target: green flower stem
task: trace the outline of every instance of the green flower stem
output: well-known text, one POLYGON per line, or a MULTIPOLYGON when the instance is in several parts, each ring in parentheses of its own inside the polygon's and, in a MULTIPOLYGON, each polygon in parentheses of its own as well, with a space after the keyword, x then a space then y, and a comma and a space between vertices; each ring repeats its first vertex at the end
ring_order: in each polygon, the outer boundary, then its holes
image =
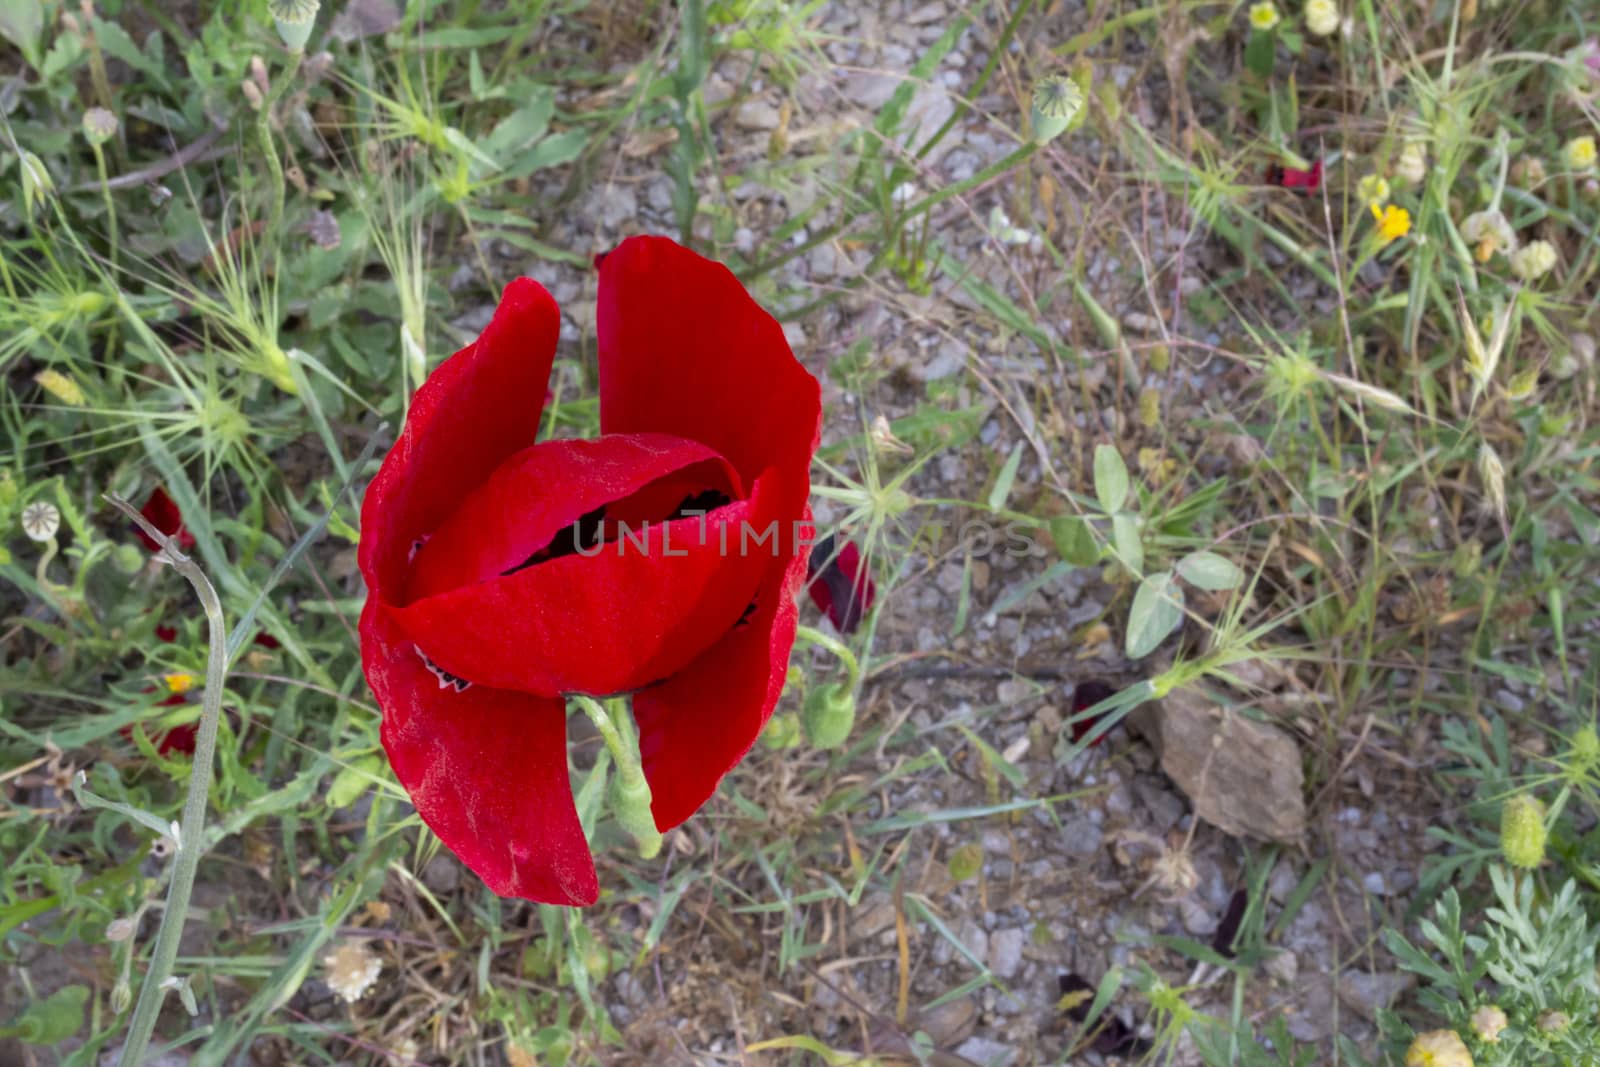
POLYGON ((621 714, 621 701, 612 701, 610 712, 594 698, 579 695, 574 698, 599 731, 618 769, 610 794, 612 813, 622 827, 635 839, 642 857, 649 860, 659 853, 663 838, 655 824, 651 808, 651 790, 642 770, 637 742, 627 724, 627 717, 621 714))
POLYGON ((805 625, 798 625, 796 631, 796 638, 825 649, 841 661, 845 667, 847 674, 846 689, 853 692, 858 684, 860 673, 859 660, 844 642, 805 625))
POLYGON ((272 81, 257 117, 257 134, 262 152, 266 159, 271 175, 274 210, 269 224, 275 230, 282 225, 286 206, 286 184, 282 164, 278 156, 272 132, 270 117, 276 105, 297 73, 303 58, 303 50, 290 51, 287 67, 272 81))
POLYGON ((115 271, 118 264, 118 228, 116 212, 111 193, 105 157, 102 146, 91 142, 91 147, 95 158, 99 182, 106 211, 108 232, 109 258, 111 268, 115 271))
POLYGON ((129 1026, 129 1032, 118 1060, 118 1067, 140 1067, 166 992, 165 986, 174 965, 203 846, 205 815, 219 726, 227 659, 226 630, 219 598, 201 568, 125 500, 111 493, 106 498, 161 547, 176 571, 192 584, 208 620, 209 649, 203 705, 187 795, 183 808, 171 881, 154 947, 129 1026))

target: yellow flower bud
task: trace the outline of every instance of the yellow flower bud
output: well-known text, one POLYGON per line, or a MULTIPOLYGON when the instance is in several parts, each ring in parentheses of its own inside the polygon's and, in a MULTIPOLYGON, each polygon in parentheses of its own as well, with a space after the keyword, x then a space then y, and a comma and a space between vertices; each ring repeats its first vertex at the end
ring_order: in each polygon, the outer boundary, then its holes
POLYGON ((1596 138, 1586 135, 1570 140, 1563 148, 1563 158, 1567 166, 1573 171, 1587 171, 1595 166, 1597 157, 1596 138))
POLYGON ((1307 0, 1304 10, 1305 25, 1309 33, 1318 36, 1329 36, 1339 29, 1340 17, 1336 0, 1307 0))
POLYGON ((1500 1032, 1508 1026, 1508 1019, 1503 1010, 1493 1005, 1486 1005, 1477 1009, 1473 1014, 1470 1021, 1473 1031, 1480 1040, 1492 1044, 1498 1042, 1500 1032))
POLYGON ((1281 16, 1275 5, 1269 0, 1262 0, 1251 7, 1249 13, 1249 19, 1252 26, 1256 31, 1263 32, 1269 31, 1276 27, 1281 20, 1281 16))
POLYGON ((1436 1030, 1417 1035, 1407 1050, 1405 1058, 1405 1067, 1475 1067, 1470 1052, 1459 1035, 1451 1030, 1436 1030))
POLYGON ((1544 822, 1544 806, 1534 797, 1525 793, 1507 799, 1502 809, 1501 832, 1501 850, 1506 862, 1515 867, 1529 869, 1537 867, 1544 859, 1547 831, 1544 822))

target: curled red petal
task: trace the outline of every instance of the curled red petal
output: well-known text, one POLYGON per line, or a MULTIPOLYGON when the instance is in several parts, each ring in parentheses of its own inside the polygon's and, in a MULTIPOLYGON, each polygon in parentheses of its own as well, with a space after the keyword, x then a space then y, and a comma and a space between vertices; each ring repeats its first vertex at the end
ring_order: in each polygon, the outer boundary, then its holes
POLYGON ((559 330, 559 313, 551 296, 532 279, 518 278, 507 286, 493 318, 477 340, 442 363, 416 392, 404 428, 367 491, 363 503, 359 563, 369 590, 389 599, 398 596, 413 547, 435 529, 511 455, 534 444, 559 330))
MULTIPOLYGON (((1117 691, 1113 686, 1099 679, 1089 679, 1075 685, 1073 700, 1073 715, 1085 712, 1101 702, 1115 695, 1117 691)), ((1071 725, 1074 744, 1080 741, 1103 719, 1104 713, 1074 720, 1071 725)), ((1096 747, 1105 741, 1106 734, 1102 734, 1091 743, 1090 747, 1096 747)))
POLYGON ((472 685, 461 691, 441 681, 418 656, 409 639, 388 619, 379 603, 369 599, 360 623, 365 675, 383 710, 380 737, 396 775, 424 821, 448 847, 497 894, 559 905, 589 905, 598 898, 598 880, 571 792, 566 749, 564 701, 472 685))
POLYGON ((808 574, 808 591, 812 600, 840 633, 853 633, 875 601, 876 591, 858 547, 852 542, 846 542, 842 548, 837 548, 833 537, 829 536, 817 544, 811 553, 808 574))
POLYGON ((437 666, 470 682, 550 696, 573 692, 604 695, 630 691, 668 677, 716 641, 744 614, 764 575, 776 561, 793 555, 797 530, 785 528, 774 505, 784 494, 776 472, 757 479, 751 499, 729 504, 703 516, 650 524, 618 540, 481 581, 390 608, 390 615, 437 666))
MULTIPOLYGON (((665 518, 684 497, 688 485, 715 486, 731 498, 741 495, 735 476, 719 456, 703 444, 662 435, 614 435, 595 440, 563 440, 540 443, 514 455, 464 501, 416 553, 408 581, 408 599, 418 599, 500 576, 518 569, 565 531, 571 541, 575 524, 602 511, 624 515, 628 498, 641 494, 655 498, 656 511, 635 516, 634 523, 665 518), (662 483, 667 494, 648 492, 662 483)), ((597 516, 593 530, 598 533, 601 520, 597 516)))
POLYGON ((686 667, 661 683, 633 694, 632 709, 638 726, 642 764, 652 791, 652 812, 658 828, 665 831, 685 821, 699 809, 755 743, 781 696, 797 623, 795 595, 805 573, 805 557, 801 555, 772 570, 756 596, 754 613, 686 667))
MULTIPOLYGON (((729 269, 662 237, 632 237, 604 257, 600 264, 597 327, 602 431, 606 433, 664 433, 705 442, 730 461, 747 485, 769 467, 806 471, 817 443, 820 411, 819 384, 793 356, 779 323, 756 303, 729 269)), ((801 498, 790 514, 798 515, 805 496, 803 484, 801 498)))

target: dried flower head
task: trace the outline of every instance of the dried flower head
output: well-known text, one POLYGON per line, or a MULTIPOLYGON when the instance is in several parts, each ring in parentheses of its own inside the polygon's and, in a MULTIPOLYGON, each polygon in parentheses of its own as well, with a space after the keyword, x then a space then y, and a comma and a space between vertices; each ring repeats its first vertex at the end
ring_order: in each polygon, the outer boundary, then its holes
POLYGON ((1596 139, 1592 136, 1586 135, 1571 139, 1563 148, 1563 158, 1568 168, 1574 171, 1586 171, 1596 166, 1597 154, 1596 139))
POLYGON ((1425 145, 1420 141, 1409 141, 1402 148, 1394 167, 1394 176, 1412 185, 1419 185, 1425 180, 1427 172, 1427 157, 1425 145))
POLYGON ((1536 1020, 1536 1026, 1541 1032, 1554 1033, 1567 1029, 1571 1022, 1570 1017, 1564 1012, 1552 1009, 1540 1013, 1536 1020))
POLYGON ((1477 1009, 1471 1017, 1470 1024, 1476 1036, 1482 1041, 1492 1044, 1499 1042, 1499 1035, 1508 1025, 1508 1018, 1502 1009, 1494 1005, 1486 1005, 1477 1009))
POLYGON ((1475 248, 1477 261, 1484 264, 1497 252, 1503 252, 1509 255, 1517 250, 1518 244, 1515 232, 1501 211, 1491 209, 1474 213, 1463 220, 1460 231, 1463 239, 1475 248))
POLYGON ((347 1003, 353 1003, 362 998, 372 987, 382 970, 382 961, 370 951, 364 941, 346 940, 321 959, 326 971, 325 980, 334 993, 347 1003))
POLYGON ((1450 1030, 1436 1030, 1417 1035, 1408 1048, 1405 1057, 1405 1067, 1474 1067, 1473 1060, 1467 1046, 1458 1034, 1450 1030))
POLYGON ((120 123, 115 114, 103 107, 94 107, 85 111, 82 117, 82 130, 85 137, 92 145, 103 145, 116 135, 120 123))
POLYGON ((1478 466, 1490 507, 1503 524, 1506 520, 1505 471, 1501 460, 1492 446, 1485 441, 1481 446, 1478 458, 1478 466))
POLYGON ((1391 192, 1389 184, 1382 176, 1375 174, 1369 174, 1362 177, 1358 183, 1357 194, 1360 200, 1371 205, 1382 206, 1388 202, 1391 192))
POLYGON ((1281 16, 1276 6, 1269 0, 1263 0, 1251 6, 1249 13, 1249 18, 1252 28, 1259 32, 1266 32, 1275 28, 1281 20, 1281 16))
POLYGON ((1514 273, 1520 278, 1526 281, 1534 281, 1546 274, 1557 264, 1557 254, 1555 248, 1547 241, 1539 240, 1530 243, 1511 256, 1511 266, 1514 273))
POLYGON ((1339 9, 1335 0, 1307 0, 1304 10, 1305 27, 1312 35, 1321 36, 1332 35, 1338 31, 1340 23, 1339 9))
POLYGON ((59 511, 53 504, 41 500, 29 504, 23 511, 21 520, 23 529, 27 537, 33 541, 42 543, 51 540, 59 530, 61 517, 59 511))
POLYGON ((1543 160, 1535 156, 1521 156, 1510 167, 1510 178, 1515 185, 1525 189, 1534 187, 1544 182, 1547 175, 1543 160))

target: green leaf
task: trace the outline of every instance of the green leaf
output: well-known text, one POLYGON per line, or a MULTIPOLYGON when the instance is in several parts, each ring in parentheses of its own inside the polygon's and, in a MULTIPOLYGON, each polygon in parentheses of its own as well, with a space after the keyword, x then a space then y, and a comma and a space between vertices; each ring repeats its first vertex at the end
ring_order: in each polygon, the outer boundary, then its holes
POLYGON ((1023 452, 1024 442, 1018 441, 1002 468, 988 497, 989 510, 998 510, 1004 507, 1018 472, 1023 452))
POLYGON ((1125 642, 1125 653, 1131 659, 1138 659, 1150 654, 1183 620, 1183 593, 1171 571, 1164 571, 1146 577, 1136 590, 1130 611, 1125 642))
POLYGON ((1271 31, 1257 31, 1252 33, 1245 50, 1244 60, 1246 68, 1258 78, 1265 80, 1270 78, 1274 69, 1275 56, 1276 34, 1271 31))
POLYGON ((382 761, 374 756, 367 756, 353 761, 339 771, 327 791, 326 802, 329 809, 340 809, 352 804, 373 784, 380 779, 382 761))
POLYGON ((976 877, 982 867, 983 853, 981 846, 975 842, 969 842, 954 850, 948 859, 948 869, 952 879, 958 882, 964 882, 976 877))
POLYGON ((1059 555, 1067 562, 1080 567, 1094 566, 1099 560, 1102 553, 1090 523, 1081 517, 1068 515, 1055 517, 1049 524, 1049 533, 1059 555))
POLYGON ((29 1044, 50 1046, 58 1044, 74 1035, 83 1026, 90 988, 80 985, 70 985, 59 990, 43 1001, 33 1004, 11 1024, 0 1027, 0 1036, 14 1036, 29 1044))
POLYGON ((1239 567, 1224 557, 1208 551, 1197 551, 1183 558, 1177 565, 1178 574, 1186 581, 1202 589, 1210 591, 1222 591, 1237 588, 1244 580, 1244 573, 1239 567))
POLYGON ((483 151, 501 167, 508 165, 517 155, 532 145, 545 135, 554 111, 554 93, 547 87, 538 87, 527 102, 498 122, 481 144, 483 151))
POLYGON ((1132 574, 1141 575, 1143 571, 1144 558, 1137 516, 1127 512, 1118 512, 1112 516, 1113 545, 1119 560, 1132 574))
POLYGON ((43 6, 40 0, 0 0, 0 36, 9 41, 22 52, 30 64, 37 67, 39 60, 39 41, 43 27, 43 6))
POLYGON ((1129 488, 1129 477, 1124 461, 1118 452, 1109 445, 1096 445, 1094 460, 1094 475, 1095 493, 1104 511, 1109 514, 1119 511, 1126 501, 1129 488))

